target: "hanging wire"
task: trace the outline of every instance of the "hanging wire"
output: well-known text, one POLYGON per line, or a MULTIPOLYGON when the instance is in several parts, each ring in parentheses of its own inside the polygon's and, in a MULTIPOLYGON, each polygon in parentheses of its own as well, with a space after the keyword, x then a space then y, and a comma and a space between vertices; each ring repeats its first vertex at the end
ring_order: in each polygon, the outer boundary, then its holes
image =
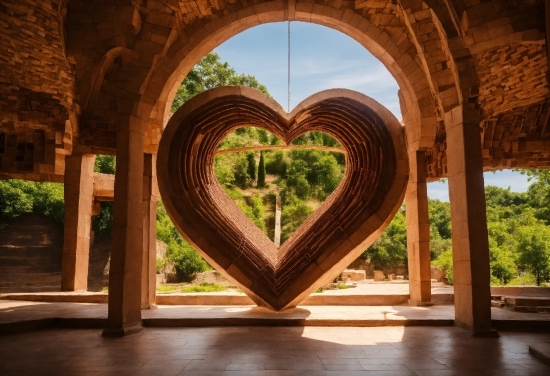
POLYGON ((287 85, 288 93, 287 112, 290 112, 290 52, 291 54, 290 49, 290 21, 288 21, 288 78, 287 85))

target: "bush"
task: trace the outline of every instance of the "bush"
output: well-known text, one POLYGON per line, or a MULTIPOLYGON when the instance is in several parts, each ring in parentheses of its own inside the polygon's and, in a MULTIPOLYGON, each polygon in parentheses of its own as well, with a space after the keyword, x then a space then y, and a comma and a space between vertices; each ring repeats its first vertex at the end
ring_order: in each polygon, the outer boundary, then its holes
POLYGON ((182 237, 169 218, 160 199, 157 206, 157 238, 167 244, 167 259, 172 262, 175 272, 181 277, 188 279, 192 279, 195 274, 211 269, 207 263, 197 251, 182 237))
POLYGON ((94 168, 94 172, 97 172, 107 174, 115 174, 116 168, 116 157, 113 155, 97 155, 95 161, 94 168))
POLYGON ((10 219, 15 218, 25 213, 31 213, 33 209, 34 200, 33 196, 29 194, 29 190, 27 187, 31 182, 20 180, 0 180, 0 222, 5 222, 10 219))
POLYGON ((452 250, 448 250, 443 253, 435 260, 431 263, 436 266, 437 266, 442 269, 445 270, 449 285, 453 285, 453 265, 452 250))
POLYGON ((274 152, 268 152, 264 153, 266 161, 265 162, 266 174, 277 175, 280 177, 285 177, 287 172, 288 164, 288 160, 287 153, 283 151, 278 151, 274 152))
POLYGON ((0 222, 4 222, 8 220, 19 216, 26 213, 42 214, 54 219, 60 223, 64 223, 64 197, 63 184, 57 183, 38 183, 29 181, 13 179, 0 181, 0 222))
POLYGON ((379 239, 365 251, 362 257, 364 259, 370 259, 371 264, 377 269, 381 269, 387 267, 394 267, 402 264, 407 267, 408 256, 407 251, 405 219, 404 208, 401 208, 390 223, 379 239))
POLYGON ((528 272, 514 278, 507 283, 507 285, 512 286, 532 286, 536 285, 536 277, 532 274, 528 272))
POLYGON ((291 197, 286 199, 286 200, 282 206, 281 221, 281 244, 289 238, 296 230, 309 216, 313 212, 313 208, 302 201, 294 197, 291 197))
POLYGON ((209 265, 206 262, 201 256, 189 243, 185 242, 185 244, 178 244, 174 242, 168 245, 167 255, 169 260, 173 261, 174 269, 178 275, 187 279, 194 278, 195 274, 203 272, 210 269, 209 265))

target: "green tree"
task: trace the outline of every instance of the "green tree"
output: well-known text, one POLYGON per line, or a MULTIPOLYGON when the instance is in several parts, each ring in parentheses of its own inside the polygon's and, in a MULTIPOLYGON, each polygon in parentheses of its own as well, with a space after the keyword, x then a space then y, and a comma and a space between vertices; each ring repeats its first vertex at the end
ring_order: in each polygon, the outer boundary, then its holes
POLYGON ((266 173, 264 155, 262 150, 260 153, 260 158, 258 168, 258 177, 257 186, 261 188, 266 186, 266 173))
POLYGON ((116 157, 113 155, 97 155, 95 161, 94 168, 94 172, 97 172, 107 174, 115 174, 116 170, 116 157))
POLYGON ((448 283, 452 286, 454 282, 453 275, 453 265, 452 250, 450 249, 441 254, 437 259, 432 262, 435 266, 437 266, 442 269, 445 270, 446 277, 448 278, 448 283))
POLYGON ((46 215, 61 223, 64 223, 64 197, 63 184, 45 182, 43 183, 14 179, 0 181, 0 222, 4 222, 8 220, 19 216, 26 213, 32 213, 46 215))
POLYGON ((256 78, 252 75, 240 74, 226 62, 222 62, 220 57, 217 53, 211 52, 202 58, 188 74, 178 89, 171 108, 172 114, 187 101, 196 95, 210 89, 222 86, 233 85, 246 86, 257 89, 269 96, 269 94, 266 87, 258 82, 256 78))
POLYGON ((396 214, 380 238, 363 253, 362 257, 366 259, 368 258, 373 266, 378 269, 386 267, 394 267, 403 264, 406 266, 408 261, 407 253, 406 232, 406 223, 404 206, 396 214))
POLYGON ((451 228, 450 207, 450 203, 441 201, 436 199, 429 199, 429 215, 432 232, 432 235, 435 235, 434 230, 437 232, 438 237, 445 239, 451 239, 451 228))
POLYGON ((264 153, 266 160, 265 164, 266 166, 266 174, 276 175, 281 178, 285 178, 289 162, 288 153, 284 151, 269 151, 264 153))
POLYGON ((254 181, 256 180, 256 163, 254 155, 255 154, 251 152, 247 154, 247 160, 248 164, 247 171, 250 179, 254 181))
POLYGON ((295 197, 288 197, 282 206, 281 219, 281 244, 284 243, 309 216, 314 210, 312 207, 295 197))
POLYGON ((536 217, 543 220, 548 224, 550 224, 550 170, 527 170, 522 173, 527 174, 531 183, 529 186, 527 194, 529 203, 536 211, 536 217))
POLYGON ((536 279, 536 284, 539 285, 550 278, 550 231, 548 227, 541 224, 533 226, 525 226, 520 228, 518 232, 519 238, 518 242, 519 258, 519 265, 534 275, 536 279))
POLYGON ((34 199, 30 192, 32 191, 30 187, 33 183, 28 181, 12 179, 14 180, 0 180, 0 222, 5 222, 10 219, 15 218, 23 214, 32 212, 34 203, 34 199))
POLYGON ((157 238, 167 244, 167 258, 173 263, 175 272, 184 279, 191 280, 196 273, 203 272, 211 268, 196 250, 185 240, 174 226, 169 218, 161 200, 159 200, 157 206, 157 238))

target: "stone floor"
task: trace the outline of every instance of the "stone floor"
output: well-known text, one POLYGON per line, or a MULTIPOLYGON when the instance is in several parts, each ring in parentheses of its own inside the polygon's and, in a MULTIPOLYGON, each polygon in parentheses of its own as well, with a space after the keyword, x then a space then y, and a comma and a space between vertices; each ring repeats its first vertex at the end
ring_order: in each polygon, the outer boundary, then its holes
MULTIPOLYGON (((142 310, 142 322, 144 327, 223 327, 246 326, 297 326, 306 327, 317 326, 340 327, 437 326, 454 326, 454 305, 444 305, 428 307, 394 306, 303 306, 277 313, 263 308, 248 306, 195 306, 159 306, 157 310, 142 310)), ((91 303, 50 303, 0 300, 0 341, 2 336, 53 327, 70 328, 85 328, 89 329, 104 328, 107 322, 107 305, 91 303)), ((510 330, 537 331, 550 333, 550 314, 515 312, 509 309, 492 308, 493 327, 499 330, 510 330)))
POLYGON ((486 375, 549 376, 550 367, 527 353, 529 344, 550 341, 549 334, 502 332, 500 338, 474 338, 465 330, 455 327, 409 327, 361 328, 351 327, 339 328, 317 327, 216 327, 210 328, 146 328, 138 334, 122 338, 101 338, 101 330, 65 329, 44 330, 0 337, 0 374, 4 376, 17 375, 118 375, 261 375, 269 376, 288 375, 370 375, 467 376, 486 375))

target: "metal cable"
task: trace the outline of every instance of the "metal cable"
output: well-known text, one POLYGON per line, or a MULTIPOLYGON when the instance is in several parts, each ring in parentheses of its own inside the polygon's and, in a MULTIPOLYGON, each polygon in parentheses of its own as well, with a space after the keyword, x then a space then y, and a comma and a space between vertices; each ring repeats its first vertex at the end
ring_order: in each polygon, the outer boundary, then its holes
POLYGON ((288 21, 288 78, 287 85, 288 93, 287 112, 290 112, 290 21, 288 21))

